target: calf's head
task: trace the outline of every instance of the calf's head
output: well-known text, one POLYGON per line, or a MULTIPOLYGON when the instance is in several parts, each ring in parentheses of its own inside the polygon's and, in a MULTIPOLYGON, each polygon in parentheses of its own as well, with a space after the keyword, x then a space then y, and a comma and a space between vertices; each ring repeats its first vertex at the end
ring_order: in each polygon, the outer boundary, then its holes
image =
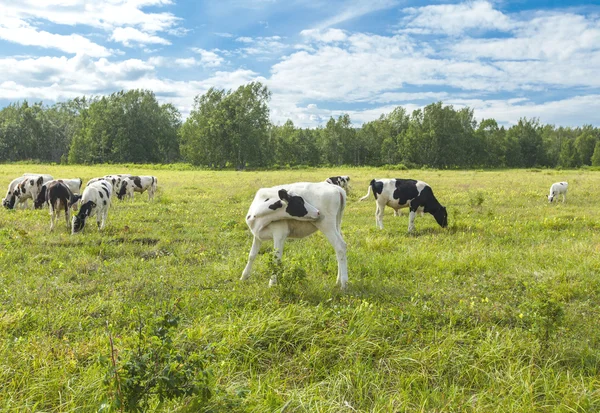
POLYGON ((433 215, 437 222, 442 228, 446 228, 448 225, 448 216, 446 207, 441 206, 433 215))
POLYGON ((123 200, 127 192, 127 186, 128 182, 126 180, 122 180, 120 183, 120 187, 116 187, 118 188, 117 197, 119 200, 123 200))
POLYGON ((96 206, 95 202, 89 201, 82 205, 77 215, 73 217, 72 222, 72 234, 74 234, 82 231, 85 225, 86 218, 89 217, 92 211, 96 206))
POLYGON ((46 196, 47 186, 43 185, 37 197, 34 201, 34 205, 35 209, 40 209, 46 201, 46 196))
POLYGON ((259 218, 264 217, 268 217, 270 222, 282 219, 306 220, 308 221, 317 220, 320 216, 319 210, 308 202, 301 196, 295 194, 284 189, 280 189, 278 192, 279 199, 273 198, 267 198, 261 203, 253 205, 249 214, 246 218, 247 223, 259 218))

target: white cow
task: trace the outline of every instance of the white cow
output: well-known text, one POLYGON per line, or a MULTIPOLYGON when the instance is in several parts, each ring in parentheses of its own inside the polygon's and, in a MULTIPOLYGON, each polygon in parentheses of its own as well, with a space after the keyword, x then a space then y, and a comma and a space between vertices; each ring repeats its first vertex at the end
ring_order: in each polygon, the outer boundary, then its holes
MULTIPOLYGON (((283 253, 283 249, 286 238, 303 238, 319 230, 323 233, 334 248, 338 264, 337 283, 343 290, 346 286, 348 278, 347 266, 346 245, 341 233, 341 223, 346 202, 346 193, 342 188, 323 182, 318 183, 296 183, 268 188, 259 189, 256 194, 247 214, 246 221, 254 237, 247 264, 241 276, 241 280, 247 279, 251 274, 252 265, 264 240, 273 239, 276 259, 280 261, 283 253)), ((275 285, 277 280, 275 275, 270 279, 269 286, 275 285)))
POLYGON ((116 192, 118 199, 122 200, 127 197, 133 202, 135 192, 144 193, 147 189, 149 197, 148 200, 152 200, 155 194, 157 185, 157 178, 153 176, 130 176, 122 179, 118 185, 116 192))
POLYGON ((42 187, 45 183, 53 179, 52 175, 40 174, 24 174, 25 179, 18 183, 13 192, 13 195, 8 202, 8 206, 11 210, 16 205, 23 203, 26 208, 28 199, 32 199, 33 202, 37 198, 42 187))
POLYGON ((78 214, 72 218, 72 234, 82 231, 85 225, 86 219, 95 215, 99 231, 105 227, 109 209, 111 204, 112 194, 112 184, 106 180, 100 180, 91 184, 84 189, 81 200, 81 207, 78 214))
POLYGON ((81 193, 82 180, 79 178, 72 179, 58 179, 49 181, 44 184, 41 189, 38 196, 34 201, 34 208, 38 209, 42 207, 46 201, 46 192, 49 187, 57 181, 61 181, 65 185, 66 185, 72 194, 76 195, 81 193))
POLYGON ((558 195, 562 195, 563 199, 563 204, 566 200, 566 196, 568 187, 568 183, 566 182, 558 182, 551 185, 550 192, 548 196, 549 203, 553 202, 554 198, 558 196, 558 195))

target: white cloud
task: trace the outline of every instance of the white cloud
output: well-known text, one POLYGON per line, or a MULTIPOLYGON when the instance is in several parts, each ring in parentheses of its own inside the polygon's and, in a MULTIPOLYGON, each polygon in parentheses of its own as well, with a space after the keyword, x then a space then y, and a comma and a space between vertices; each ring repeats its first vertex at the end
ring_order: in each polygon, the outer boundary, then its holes
POLYGON ((529 59, 562 61, 578 57, 579 53, 591 53, 600 51, 600 20, 572 14, 551 14, 538 16, 533 19, 521 23, 514 31, 514 36, 507 38, 486 38, 482 39, 472 38, 465 39, 451 46, 451 50, 463 57, 472 58, 490 58, 498 60, 520 60, 529 59))
POLYGON ((134 43, 146 45, 147 44, 157 44, 170 45, 171 43, 167 40, 160 37, 149 34, 136 29, 131 27, 121 28, 123 27, 115 28, 110 38, 110 40, 122 43, 124 45, 130 47, 134 43))
POLYGON ((175 64, 178 66, 186 68, 192 67, 197 65, 198 63, 195 58, 191 57, 192 58, 183 58, 175 59, 175 64))
POLYGON ((271 36, 269 37, 255 37, 257 38, 243 37, 237 38, 236 41, 246 44, 247 46, 236 50, 237 53, 245 56, 250 55, 254 56, 259 55, 277 55, 290 46, 282 42, 282 37, 278 36, 271 36))
POLYGON ((96 57, 104 56, 108 56, 112 53, 103 46, 97 44, 78 34, 60 35, 38 30, 22 20, 5 16, 0 21, 0 39, 27 46, 35 46, 43 48, 50 48, 73 54, 81 53, 96 57))
POLYGON ((204 49, 198 48, 193 48, 192 50, 200 55, 200 59, 199 64, 206 67, 216 67, 221 65, 224 61, 224 59, 218 55, 215 51, 209 51, 204 49))
POLYGON ((346 41, 347 37, 344 31, 339 29, 329 29, 325 30, 311 29, 301 31, 301 35, 309 39, 314 40, 321 42, 328 43, 337 42, 341 42, 346 41))
POLYGON ((493 8, 492 4, 486 1, 476 1, 457 4, 432 5, 415 8, 407 8, 402 11, 408 15, 404 20, 404 27, 407 32, 419 34, 424 33, 443 33, 457 35, 462 33, 467 30, 476 29, 484 29, 488 30, 492 29, 505 31, 509 30, 513 27, 513 23, 507 16, 493 8))
POLYGON ((22 0, 17 2, 13 0, 0 0, 0 8, 1 14, 20 18, 26 20, 44 20, 57 24, 73 26, 82 25, 111 30, 117 27, 137 27, 147 32, 164 31, 176 25, 180 19, 169 13, 149 13, 142 11, 142 8, 150 6, 165 6, 173 3, 169 0, 116 0, 92 2, 85 0, 53 1, 22 0))

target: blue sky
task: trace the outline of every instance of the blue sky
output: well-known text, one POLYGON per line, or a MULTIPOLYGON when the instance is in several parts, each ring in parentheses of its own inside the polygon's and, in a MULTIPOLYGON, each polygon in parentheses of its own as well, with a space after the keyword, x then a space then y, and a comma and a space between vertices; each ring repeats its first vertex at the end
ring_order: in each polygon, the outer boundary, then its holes
POLYGON ((105 94, 124 89, 141 88, 153 90, 161 102, 172 102, 186 117, 193 105, 194 97, 213 87, 230 89, 254 80, 263 82, 272 90, 271 117, 276 124, 291 119, 297 126, 314 127, 347 112, 356 126, 374 119, 400 105, 411 111, 440 100, 457 108, 468 106, 474 109, 476 119, 493 118, 506 125, 516 123, 520 117, 538 117, 542 123, 569 126, 588 124, 600 125, 600 3, 571 1, 459 1, 345 0, 219 0, 210 1, 156 0, 117 0, 99 1, 77 0, 0 0, 0 106, 25 99, 50 104, 79 96, 105 94))

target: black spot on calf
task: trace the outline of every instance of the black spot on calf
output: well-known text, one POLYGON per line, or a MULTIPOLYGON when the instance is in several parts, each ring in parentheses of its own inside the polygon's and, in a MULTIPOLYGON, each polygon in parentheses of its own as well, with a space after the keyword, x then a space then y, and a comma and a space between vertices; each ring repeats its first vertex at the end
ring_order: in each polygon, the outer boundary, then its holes
POLYGON ((290 195, 286 190, 282 189, 283 190, 279 190, 279 195, 280 199, 287 201, 288 203, 286 210, 287 213, 292 216, 301 217, 306 216, 308 212, 305 206, 305 202, 303 198, 299 196, 290 195))

